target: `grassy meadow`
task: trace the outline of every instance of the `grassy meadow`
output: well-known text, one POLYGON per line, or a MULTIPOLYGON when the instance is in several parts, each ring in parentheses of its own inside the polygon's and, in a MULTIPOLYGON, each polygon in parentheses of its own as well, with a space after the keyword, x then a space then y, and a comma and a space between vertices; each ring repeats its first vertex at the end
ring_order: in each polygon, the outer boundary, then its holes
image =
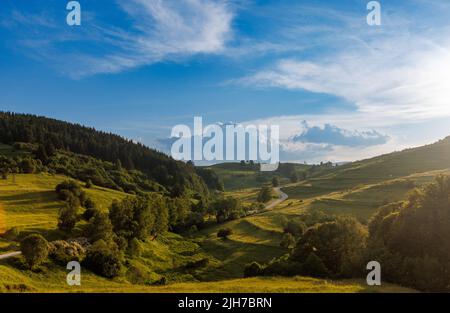
MULTIPOLYGON (((385 284, 381 287, 367 287, 363 280, 351 280, 333 281, 303 277, 282 278, 278 277, 242 278, 244 267, 254 261, 264 264, 287 253, 280 245, 283 235, 283 222, 297 218, 306 212, 321 211, 331 215, 352 215, 365 224, 381 205, 406 199, 409 192, 416 187, 433 180, 438 174, 450 174, 450 161, 443 157, 431 158, 429 153, 450 153, 449 144, 445 142, 430 147, 402 152, 328 169, 296 183, 292 183, 285 177, 280 178, 283 190, 289 198, 270 210, 220 224, 213 224, 190 235, 182 236, 168 232, 153 240, 148 240, 142 244, 143 251, 140 256, 128 259, 122 275, 115 279, 106 279, 87 271, 83 271, 83 283, 81 287, 70 287, 65 284, 66 269, 50 262, 40 271, 34 272, 20 268, 20 257, 0 261, 0 291, 51 292, 67 291, 80 292, 408 292, 412 290, 394 285, 385 284), (218 229, 229 228, 233 231, 228 239, 217 238, 218 229), (190 263, 208 258, 206 265, 200 268, 189 268, 190 263), (153 285, 162 277, 167 278, 168 284, 164 286, 153 285)), ((64 204, 54 192, 55 185, 69 178, 62 175, 40 173, 9 175, 6 180, 0 180, 0 227, 1 233, 16 226, 25 234, 35 232, 44 233, 48 239, 60 238, 61 234, 56 228, 58 211, 64 204)), ((262 180, 257 171, 232 168, 228 165, 218 165, 212 167, 225 183, 226 190, 225 195, 239 199, 244 204, 254 203, 261 186, 270 182, 274 174, 270 174, 262 180)), ((94 186, 84 190, 102 210, 107 210, 113 200, 123 199, 127 193, 94 186)), ((17 245, 0 237, 0 253, 17 250, 17 245)), ((4 153, 12 153, 3 146, 4 153)))
MULTIPOLYGON (((56 228, 58 212, 64 205, 63 201, 58 200, 57 195, 54 190, 56 185, 68 179, 66 176, 43 173, 38 174, 23 174, 9 175, 8 179, 4 180, 0 180, 0 225, 6 228, 18 227, 21 231, 32 232, 48 231, 56 228)), ((127 195, 121 192, 105 188, 93 186, 93 188, 85 189, 86 193, 97 203, 100 209, 106 210, 114 199, 120 200, 127 195)))
MULTIPOLYGON (((48 262, 42 271, 34 272, 20 267, 19 257, 0 261, 0 290, 15 292, 19 291, 30 292, 59 292, 63 291, 82 292, 277 292, 367 292, 378 291, 366 288, 362 281, 334 282, 303 277, 287 278, 256 278, 242 279, 244 266, 253 261, 265 263, 287 252, 279 246, 282 236, 282 216, 290 218, 299 214, 306 209, 307 202, 289 199, 272 210, 219 225, 214 225, 200 231, 190 239, 170 233, 144 243, 142 255, 129 260, 121 278, 111 280, 100 277, 88 271, 83 271, 83 287, 68 287, 65 282, 66 268, 48 262), (208 266, 200 269, 185 268, 188 263, 203 258, 209 258, 208 266), (217 230, 224 227, 232 228, 233 233, 228 240, 217 238, 217 230), (164 275, 171 282, 166 286, 151 286, 164 275)), ((8 228, 18 227, 25 233, 38 232, 45 233, 51 237, 60 235, 56 229, 57 213, 63 202, 58 200, 54 191, 54 186, 68 177, 41 173, 10 176, 7 181, 0 181, 0 187, 3 219, 8 228)), ((96 187, 84 190, 99 204, 102 209, 106 210, 113 199, 122 199, 127 194, 103 188, 96 187)), ((252 201, 256 194, 256 189, 248 189, 247 191, 231 192, 243 200, 248 199, 252 201)), ((17 246, 4 239, 0 239, 0 254, 16 250, 17 246)), ((384 286, 381 291, 391 290, 400 292, 408 290, 393 286, 384 286)))
MULTIPOLYGON (((265 184, 269 184, 274 176, 278 177, 281 184, 285 184, 289 182, 289 176, 285 175, 290 173, 270 172, 261 173, 259 170, 259 165, 252 166, 248 164, 244 165, 237 163, 222 163, 208 167, 211 169, 219 176, 224 185, 226 191, 246 191, 249 189, 259 188, 265 184)), ((302 164, 289 164, 292 170, 299 172, 307 170, 311 166, 302 164)))
POLYGON ((414 292, 414 290, 389 284, 377 287, 368 287, 364 281, 353 280, 335 281, 303 277, 284 278, 280 277, 269 277, 223 280, 219 282, 189 282, 175 283, 164 286, 149 286, 132 284, 126 281, 105 279, 88 272, 83 272, 82 281, 82 286, 69 287, 65 282, 67 273, 62 267, 50 268, 44 273, 24 272, 0 263, 0 292, 84 292, 88 293, 92 292, 139 293, 252 293, 256 292, 265 293, 376 293, 391 292, 395 293, 414 292))

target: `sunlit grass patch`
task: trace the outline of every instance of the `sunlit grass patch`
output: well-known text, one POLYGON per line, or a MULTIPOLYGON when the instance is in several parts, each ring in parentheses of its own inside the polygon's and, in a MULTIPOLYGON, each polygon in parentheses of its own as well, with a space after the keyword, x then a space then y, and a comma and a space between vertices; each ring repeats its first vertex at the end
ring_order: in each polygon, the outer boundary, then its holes
MULTIPOLYGON (((3 222, 3 227, 4 231, 16 226, 23 230, 42 231, 47 231, 56 228, 58 212, 65 204, 58 199, 54 190, 56 185, 70 178, 60 175, 54 175, 46 173, 38 174, 23 174, 9 175, 8 180, 0 180, 0 218, 3 222)), ((114 199, 121 199, 127 195, 118 191, 94 186, 92 189, 84 189, 88 195, 100 208, 107 209, 114 199)))

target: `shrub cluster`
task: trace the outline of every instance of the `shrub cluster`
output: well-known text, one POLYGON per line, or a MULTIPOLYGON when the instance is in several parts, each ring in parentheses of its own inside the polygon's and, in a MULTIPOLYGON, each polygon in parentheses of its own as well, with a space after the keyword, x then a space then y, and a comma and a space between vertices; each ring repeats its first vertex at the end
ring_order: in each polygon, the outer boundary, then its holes
POLYGON ((103 276, 107 278, 113 278, 117 276, 121 273, 122 265, 122 257, 118 247, 113 241, 106 242, 103 240, 98 240, 88 249, 86 257, 84 261, 84 265, 95 273, 99 275, 103 276))
POLYGON ((333 220, 317 224, 305 230, 303 222, 291 221, 285 225, 285 235, 282 240, 281 245, 286 248, 290 248, 290 252, 282 257, 274 260, 265 265, 261 265, 254 263, 249 264, 244 271, 244 275, 249 276, 256 276, 260 275, 269 276, 286 276, 301 275, 321 277, 342 278, 358 277, 362 274, 365 252, 367 233, 365 229, 356 219, 348 217, 340 217, 333 220), (294 233, 298 237, 297 241, 294 233))
POLYGON ((69 242, 61 240, 57 240, 49 243, 49 257, 56 261, 58 263, 65 266, 68 262, 73 261, 81 262, 85 259, 86 252, 85 248, 77 242, 69 242))
POLYGON ((438 176, 434 182, 414 190, 410 195, 407 201, 389 204, 381 207, 377 213, 369 222, 368 259, 376 260, 382 264, 383 276, 385 280, 426 291, 450 291, 450 177, 438 176))

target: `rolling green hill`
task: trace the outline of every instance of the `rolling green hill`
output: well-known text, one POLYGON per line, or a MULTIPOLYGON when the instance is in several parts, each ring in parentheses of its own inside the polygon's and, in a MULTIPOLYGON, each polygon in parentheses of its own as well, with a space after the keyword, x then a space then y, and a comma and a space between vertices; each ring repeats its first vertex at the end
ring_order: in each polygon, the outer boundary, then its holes
MULTIPOLYGON (((233 280, 242 277, 243 266, 253 261, 266 262, 285 253, 278 245, 282 232, 279 216, 286 214, 282 205, 279 211, 272 211, 208 228, 198 234, 193 241, 168 232, 154 241, 148 241, 143 245, 144 251, 140 257, 130 259, 122 276, 112 280, 102 278, 88 271, 83 271, 83 287, 70 288, 65 282, 66 270, 61 266, 49 262, 43 267, 45 271, 37 272, 17 268, 15 258, 0 262, 0 291, 53 292, 77 291, 86 292, 270 292, 401 292, 410 290, 392 285, 387 285, 378 289, 366 287, 362 281, 332 281, 302 277, 292 278, 257 278, 233 280), (216 237, 217 230, 224 226, 230 226, 236 231, 229 240, 222 241, 216 237), (185 265, 194 260, 200 260, 207 257, 210 261, 206 268, 186 269, 185 265), (148 286, 162 277, 169 278, 169 285, 161 287, 148 286)), ((0 182, 0 190, 2 209, 1 213, 3 224, 12 227, 19 227, 25 234, 29 232, 41 232, 49 239, 61 236, 56 229, 56 218, 58 209, 63 203, 55 197, 54 186, 68 177, 42 173, 40 174, 18 174, 0 182)), ((105 211, 112 199, 121 199, 127 194, 100 187, 84 189, 105 211)), ((12 251, 11 242, 0 239, 0 253, 12 251)))
MULTIPOLYGON (((165 154, 114 134, 98 131, 93 128, 39 116, 6 112, 0 112, 0 143, 7 144, 16 148, 24 145, 31 149, 31 153, 44 163, 58 150, 92 157, 99 160, 115 163, 119 167, 123 167, 129 170, 138 170, 147 176, 149 180, 159 183, 175 194, 186 192, 207 193, 207 188, 204 182, 196 173, 193 164, 177 161, 165 154)), ((3 149, 4 152, 11 153, 10 149, 3 149)), ((0 151, 4 146, 0 146, 0 151)))
MULTIPOLYGON (((228 279, 242 277, 242 269, 244 265, 254 260, 266 262, 284 252, 278 247, 281 231, 273 214, 264 214, 230 222, 237 231, 228 241, 218 240, 215 234, 220 225, 202 231, 193 242, 178 235, 167 233, 156 240, 144 243, 142 256, 129 259, 126 269, 121 277, 111 280, 100 277, 83 269, 82 287, 69 287, 65 282, 66 269, 49 261, 39 273, 17 267, 16 258, 0 261, 0 292, 407 292, 411 290, 393 285, 387 285, 380 288, 367 288, 362 281, 332 281, 302 277, 288 278, 258 278, 231 280, 228 279), (187 263, 209 257, 210 261, 207 267, 193 270, 184 268, 187 263), (160 287, 149 285, 163 276, 169 278, 169 285, 160 287)), ((0 182, 1 223, 9 228, 18 226, 23 233, 38 232, 45 234, 49 239, 59 236, 56 226, 57 209, 64 203, 56 198, 54 186, 68 177, 42 173, 40 174, 18 174, 0 182)), ((125 193, 99 187, 84 189, 100 206, 101 210, 106 210, 112 200, 126 197, 125 193)), ((0 239, 0 254, 15 250, 10 241, 0 239)))
MULTIPOLYGON (((63 202, 59 200, 55 191, 55 186, 68 178, 62 175, 56 175, 45 173, 38 174, 21 174, 11 175, 5 180, 0 180, 0 199, 2 224, 9 229, 13 227, 17 227, 26 232, 44 232, 56 229, 58 210, 64 206, 63 202)), ((110 206, 112 201, 123 199, 126 195, 125 193, 101 187, 95 186, 89 189, 84 189, 88 196, 96 202, 100 209, 105 210, 110 206)))
POLYGON ((299 183, 286 186, 283 190, 293 199, 310 201, 309 208, 323 210, 329 213, 343 214, 355 216, 365 223, 380 205, 405 199, 407 194, 416 187, 433 180, 438 174, 450 174, 450 136, 433 144, 389 154, 340 166, 328 170, 321 175, 315 176, 299 183))
POLYGON ((288 183, 291 176, 294 172, 299 174, 306 172, 310 169, 309 165, 290 163, 282 163, 276 171, 272 172, 260 172, 260 165, 257 163, 239 163, 232 162, 228 163, 224 163, 218 164, 208 167, 215 172, 224 185, 226 191, 232 191, 250 188, 255 188, 267 183, 270 183, 272 178, 275 176, 279 178, 281 183, 288 183))
MULTIPOLYGON (((230 264, 226 272, 236 278, 250 260, 249 255, 254 255, 253 260, 263 263, 280 256, 287 252, 279 247, 283 226, 283 219, 291 220, 297 218, 306 212, 318 211, 333 215, 346 215, 355 217, 363 223, 367 222, 380 206, 389 203, 405 200, 408 193, 416 187, 433 180, 438 174, 450 175, 450 139, 446 138, 434 144, 381 156, 374 158, 327 169, 311 177, 297 183, 287 183, 282 190, 289 195, 289 199, 271 211, 224 224, 219 228, 229 228, 233 230, 233 234, 228 242, 224 244, 214 237, 218 227, 208 229, 203 232, 206 239, 201 245, 207 252, 212 253, 220 249, 221 254, 216 254, 217 258, 226 264, 230 264)), ((254 188, 256 182, 242 180, 241 183, 247 186, 245 190, 228 192, 234 196, 245 200, 254 197, 256 192, 254 188)), ((238 169, 239 164, 230 165, 213 166, 221 177, 228 175, 230 180, 236 179, 236 175, 240 175, 238 169), (227 175, 227 169, 232 171, 227 175)), ((252 171, 243 171, 249 175, 252 171)))
MULTIPOLYGON (((68 237, 57 228, 58 210, 64 206, 64 202, 58 199, 55 189, 57 184, 68 179, 66 176, 44 173, 38 174, 21 174, 11 175, 5 180, 0 180, 0 224, 2 228, 0 234, 12 228, 18 228, 21 238, 31 233, 41 233, 49 240, 55 240, 68 237)), ((153 240, 149 239, 141 244, 142 254, 138 257, 129 258, 125 267, 122 280, 125 285, 132 283, 149 284, 165 276, 170 282, 185 281, 196 281, 195 275, 197 274, 195 270, 187 270, 183 267, 190 262, 208 257, 197 244, 179 235, 171 233, 166 233, 153 240)), ((113 200, 120 200, 130 195, 121 192, 97 186, 82 189, 95 202, 100 210, 107 211, 113 200)), ((0 254, 17 250, 17 243, 0 238, 0 254)), ((41 279, 50 279, 53 271, 64 272, 63 268, 49 262, 49 272, 41 275, 41 279)), ((72 233, 71 237, 81 236, 81 228, 85 222, 81 222, 72 233)), ((91 280, 103 281, 100 277, 90 273, 91 280)), ((218 263, 212 257, 209 266, 214 267, 218 263)), ((30 270, 27 275, 33 274, 30 270)), ((5 273, 0 273, 1 277, 5 273)))
POLYGON ((450 168, 450 136, 433 144, 384 155, 369 159, 351 163, 337 167, 319 176, 309 179, 304 185, 289 187, 285 190, 293 197, 309 197, 331 192, 346 190, 353 188, 360 184, 373 184, 417 174, 439 170, 444 170, 450 168))
MULTIPOLYGON (((0 291, 65 291, 177 292, 181 291, 204 292, 238 292, 242 291, 261 292, 367 292, 378 291, 393 292, 410 291, 393 285, 385 285, 378 289, 364 287, 363 280, 343 281, 317 280, 303 277, 285 278, 254 278, 242 279, 245 266, 254 261, 264 264, 287 253, 287 249, 280 246, 286 221, 298 220, 311 212, 319 211, 331 215, 351 215, 365 224, 380 205, 403 200, 412 189, 434 179, 438 174, 450 174, 450 138, 434 144, 335 167, 331 166, 284 165, 275 173, 260 173, 255 164, 229 163, 209 167, 225 184, 225 195, 240 199, 243 204, 254 203, 259 187, 270 182, 274 176, 279 177, 284 191, 290 198, 270 209, 242 218, 219 224, 213 224, 181 235, 168 232, 142 242, 142 254, 127 258, 120 276, 112 280, 102 278, 88 271, 82 288, 69 289, 63 278, 66 272, 64 268, 49 261, 43 267, 43 271, 37 272, 22 269, 18 264, 19 257, 0 261, 0 291), (224 228, 232 229, 232 234, 225 240, 217 237, 217 232, 224 228), (302 180, 293 184, 289 178, 292 172, 306 173, 302 180), (169 285, 159 287, 152 285, 164 278, 169 285), (201 266, 192 266, 200 261, 201 266)), ((54 158, 69 158, 63 163, 65 172, 45 171, 52 168, 50 161, 36 173, 11 173, 4 179, 0 180, 0 234, 16 226, 21 232, 21 236, 36 232, 43 234, 48 240, 67 238, 56 228, 58 211, 64 204, 54 191, 56 185, 69 178, 63 173, 78 177, 77 164, 87 164, 93 168, 102 168, 106 176, 116 180, 115 175, 132 180, 137 177, 133 170, 121 171, 117 164, 61 150, 54 153, 54 158)), ((113 200, 120 200, 132 194, 110 188, 95 186, 83 189, 102 211, 107 211, 113 200)), ((4 143, 0 148, 0 154, 12 158, 20 158, 34 153, 4 143)), ((17 244, 0 237, 0 253, 17 250, 17 244)), ((81 222, 70 236, 79 236, 85 222, 81 222)), ((212 183, 217 184, 216 176, 202 172, 212 183)))

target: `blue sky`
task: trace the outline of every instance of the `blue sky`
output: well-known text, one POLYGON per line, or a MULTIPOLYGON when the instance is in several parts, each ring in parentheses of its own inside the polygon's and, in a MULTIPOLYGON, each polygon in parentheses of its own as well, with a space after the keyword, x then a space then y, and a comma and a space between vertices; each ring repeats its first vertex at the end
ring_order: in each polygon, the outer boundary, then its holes
POLYGON ((169 138, 172 127, 180 123, 191 124, 194 116, 202 116, 206 122, 266 123, 279 125, 282 139, 282 159, 300 161, 349 161, 431 142, 450 135, 450 3, 445 0, 381 1, 382 26, 369 26, 366 22, 368 0, 325 1, 241 0, 218 1, 208 0, 80 0, 82 25, 70 27, 66 23, 66 0, 2 0, 0 7, 0 109, 38 114, 83 124, 119 134, 159 148, 160 139, 169 138))

